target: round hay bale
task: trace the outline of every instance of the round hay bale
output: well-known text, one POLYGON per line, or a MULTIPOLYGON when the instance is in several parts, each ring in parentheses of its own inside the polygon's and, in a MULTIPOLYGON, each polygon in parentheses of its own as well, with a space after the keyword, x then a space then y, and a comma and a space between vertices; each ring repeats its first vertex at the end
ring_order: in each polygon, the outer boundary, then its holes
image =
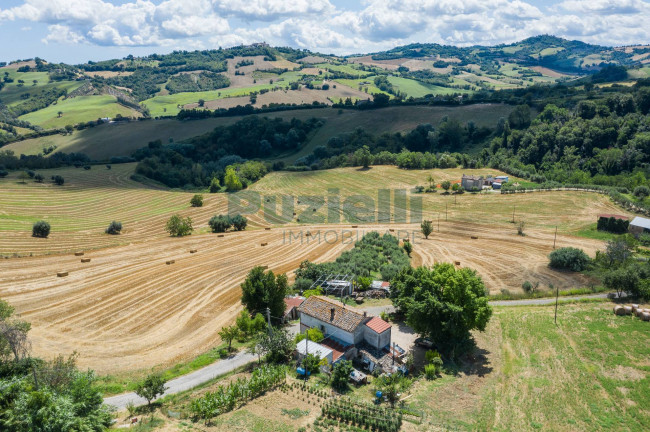
POLYGON ((264 229, 268 231, 269 230, 271 230, 271 227, 265 227, 264 229))
POLYGON ((351 228, 356 228, 359 226, 357 225, 352 225, 351 228))
POLYGON ((471 236, 471 239, 478 239, 478 236, 471 236))
POLYGON ((455 265, 460 266, 461 264, 461 262, 459 261, 455 261, 455 265))
POLYGON ((263 266, 259 266, 263 269, 266 270, 270 267, 267 265, 263 266))
POLYGON ((650 312, 642 312, 640 319, 643 321, 650 321, 650 312))
POLYGON ((167 262, 166 260, 166 265, 170 265, 175 263, 175 260, 168 260, 167 262))
POLYGON ((625 311, 623 307, 624 306, 616 305, 613 309, 614 314, 619 316, 624 315, 625 315, 625 311))
POLYGON ((87 263, 91 261, 91 259, 89 258, 82 258, 81 261, 81 263, 87 263))
POLYGON ((84 252, 80 251, 76 252, 73 254, 76 256, 83 256, 84 254, 84 252))
POLYGON ((224 237, 224 234, 218 234, 217 237, 224 237))
POLYGON ((625 315, 631 315, 632 313, 632 307, 630 306, 625 306, 623 307, 625 311, 625 315))
POLYGON ((265 242, 266 243, 261 243, 261 246, 266 246, 269 244, 265 242))
POLYGON ((632 313, 635 314, 637 309, 639 308, 639 305, 637 304, 633 304, 631 305, 632 309, 632 313))
POLYGON ((190 248, 189 253, 193 254, 198 252, 198 250, 196 249, 191 249, 190 248))
POLYGON ((57 277, 64 277, 68 276, 69 273, 66 271, 60 271, 58 272, 57 273, 57 277))
POLYGON ((390 230, 389 228, 389 232, 394 232, 394 229, 391 228, 390 230))

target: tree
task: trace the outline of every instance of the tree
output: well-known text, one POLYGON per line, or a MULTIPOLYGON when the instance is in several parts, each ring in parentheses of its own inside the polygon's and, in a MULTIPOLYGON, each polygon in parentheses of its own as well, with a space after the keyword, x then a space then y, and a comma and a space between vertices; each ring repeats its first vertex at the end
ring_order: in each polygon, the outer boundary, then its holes
POLYGON ((227 191, 231 192, 240 191, 243 187, 241 182, 235 171, 233 167, 227 167, 226 170, 224 181, 227 191))
POLYGON ((336 363, 333 368, 331 382, 332 387, 340 391, 347 389, 350 376, 350 374, 353 370, 351 362, 347 360, 343 360, 336 363))
POLYGON ((367 169, 370 165, 372 160, 372 156, 369 147, 365 145, 354 153, 357 164, 362 165, 362 167, 367 169))
POLYGON ((45 238, 49 237, 50 229, 50 225, 48 222, 44 221, 37 221, 33 226, 32 233, 32 237, 45 238))
POLYGON ((20 320, 13 316, 14 312, 14 308, 0 298, 0 363, 6 361, 12 357, 14 362, 18 362, 29 356, 31 345, 27 336, 31 326, 28 322, 20 320))
POLYGON ((165 230, 172 236, 176 237, 180 237, 190 235, 193 230, 191 217, 182 218, 180 215, 172 215, 166 224, 165 230))
POLYGON ((640 281, 638 274, 631 268, 619 268, 614 270, 613 270, 606 273, 603 278, 603 284, 607 289, 616 291, 619 298, 622 293, 632 294, 637 292, 640 281))
POLYGON ((646 186, 642 185, 635 188, 633 192, 634 196, 638 199, 642 201, 649 196, 650 196, 650 189, 646 186))
POLYGON ((310 328, 304 333, 298 333, 294 338, 296 343, 306 338, 307 338, 311 341, 318 343, 324 339, 324 335, 319 329, 315 328, 310 328))
POLYGON ((58 118, 61 118, 63 114, 63 113, 62 111, 58 111, 57 114, 58 118))
POLYGON ((34 179, 35 182, 39 183, 43 183, 44 179, 44 176, 41 174, 35 174, 34 179))
POLYGON ((525 129, 530 125, 531 121, 531 113, 529 105, 518 105, 510 114, 508 118, 508 122, 510 126, 515 129, 525 129))
POLYGON ((242 304, 247 308, 249 312, 257 312, 266 311, 267 306, 270 310, 271 316, 277 319, 283 316, 285 308, 284 298, 288 292, 288 284, 286 274, 281 274, 276 277, 273 272, 269 270, 265 273, 263 267, 257 266, 250 271, 245 281, 241 284, 242 292, 242 304))
POLYGON ((379 107, 383 107, 388 105, 389 104, 390 96, 386 94, 380 93, 376 93, 374 94, 373 95, 373 102, 375 106, 379 107))
POLYGON ((163 394, 167 389, 165 385, 166 381, 160 374, 149 374, 145 379, 145 380, 137 384, 135 391, 137 395, 147 400, 148 407, 151 407, 151 402, 158 396, 163 394))
POLYGON ((458 193, 462 191, 461 185, 457 183, 454 183, 451 188, 454 193, 458 193))
POLYGON ((114 221, 113 220, 105 231, 106 234, 117 235, 121 234, 122 226, 121 222, 114 221))
POLYGON ((451 187, 451 182, 448 180, 446 180, 441 183, 441 187, 446 191, 444 192, 448 192, 451 187))
POLYGON ((619 238, 607 242, 605 253, 608 262, 608 266, 616 268, 621 267, 626 265, 632 257, 634 253, 634 249, 633 240, 630 238, 619 238))
POLYGON ((588 255, 580 249, 569 247, 561 248, 554 251, 549 255, 549 266, 556 269, 564 269, 579 272, 585 270, 591 261, 588 255))
POLYGON ((218 193, 221 188, 221 186, 218 177, 213 177, 210 183, 209 190, 210 193, 218 193))
POLYGON ((391 298, 395 306, 406 318, 406 322, 417 332, 433 340, 441 348, 453 351, 470 339, 470 330, 484 331, 493 311, 488 302, 487 291, 482 280, 475 271, 468 268, 457 269, 450 263, 440 263, 432 267, 404 268, 391 282, 391 298))
POLYGON ((312 353, 308 353, 303 359, 303 366, 306 371, 313 375, 319 372, 321 365, 327 365, 327 359, 322 359, 317 355, 312 353))
POLYGON ((239 336, 240 330, 235 326, 230 326, 226 327, 223 327, 218 333, 222 340, 228 343, 228 351, 230 352, 232 349, 232 341, 239 336))
POLYGON ((525 222, 524 220, 520 220, 517 225, 517 231, 518 235, 523 236, 525 236, 525 222))
POLYGON ((427 181, 429 184, 430 189, 435 189, 435 181, 433 176, 431 175, 430 174, 427 178, 427 181))
POLYGON ((266 356, 266 360, 272 363, 283 363, 290 359, 295 348, 295 344, 287 331, 282 329, 275 329, 271 328, 268 332, 260 333, 259 340, 259 349, 262 354, 266 356))
POLYGON ((199 107, 203 107, 205 103, 205 100, 203 99, 199 99, 198 101, 198 105, 199 107))
POLYGON ((214 216, 210 219, 208 223, 213 233, 218 233, 227 231, 232 225, 231 219, 227 216, 221 215, 217 215, 219 216, 214 216))
POLYGON ((405 240, 402 247, 409 257, 410 257, 411 254, 413 250, 413 247, 409 240, 405 240))
POLYGON ((203 205, 203 195, 197 194, 196 194, 191 198, 190 203, 192 207, 202 207, 203 205))
POLYGON ((18 178, 22 181, 22 183, 24 184, 27 183, 25 182, 31 178, 27 172, 23 171, 19 174, 18 178))
POLYGON ((433 231, 433 222, 430 220, 424 220, 421 225, 421 231, 422 233, 425 237, 425 239, 428 239, 428 237, 433 231))
POLYGON ((245 229, 247 225, 247 218, 239 214, 230 219, 233 226, 237 231, 241 231, 245 229))
POLYGON ((64 183, 64 179, 63 177, 59 175, 56 175, 52 177, 53 182, 57 185, 62 186, 64 183))

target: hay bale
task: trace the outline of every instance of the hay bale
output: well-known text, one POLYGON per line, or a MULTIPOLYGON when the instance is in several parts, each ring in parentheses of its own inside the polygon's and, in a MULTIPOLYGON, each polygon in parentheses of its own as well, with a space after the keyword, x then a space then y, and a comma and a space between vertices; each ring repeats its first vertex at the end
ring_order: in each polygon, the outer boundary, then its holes
POLYGON ((224 234, 218 234, 217 237, 224 237, 224 234))
POLYGON ((259 266, 264 270, 266 270, 270 267, 267 265, 263 266, 259 266))
POLYGON ((394 232, 394 229, 389 229, 389 232, 394 232))
POLYGON ((461 262, 459 261, 455 261, 455 265, 460 266, 461 264, 461 262))
POLYGON ((84 252, 80 251, 76 252, 73 254, 76 256, 83 256, 84 254, 84 252))
POLYGON ((69 273, 66 271, 60 271, 58 272, 57 273, 57 277, 63 277, 68 276, 69 273))
POLYGON ((478 239, 478 236, 471 236, 471 239, 478 239))
POLYGON ((265 227, 264 229, 268 231, 269 230, 271 230, 271 227, 265 227))
POLYGON ((625 315, 631 315, 632 313, 632 307, 630 306, 624 306, 625 315))
POLYGON ((193 254, 198 252, 198 250, 196 249, 191 249, 190 248, 189 253, 193 254))
POLYGON ((359 226, 355 225, 352 225, 351 228, 356 228, 359 226))
POLYGON ((166 265, 170 265, 175 263, 175 260, 168 260, 167 262, 166 260, 166 265))
POLYGON ((313 208, 313 212, 316 212, 318 210, 315 208, 313 208))
POLYGON ((266 241, 265 243, 261 243, 261 246, 267 246, 268 244, 266 241))
POLYGON ((641 316, 639 318, 643 321, 650 321, 650 312, 642 312, 641 316))
POLYGON ((81 263, 87 263, 91 261, 91 259, 89 258, 82 258, 81 261, 81 263))
POLYGON ((311 236, 312 235, 309 231, 308 233, 307 231, 306 236, 311 236))
POLYGON ((615 315, 620 316, 625 315, 625 311, 623 307, 624 306, 617 305, 615 307, 614 305, 613 311, 615 315))

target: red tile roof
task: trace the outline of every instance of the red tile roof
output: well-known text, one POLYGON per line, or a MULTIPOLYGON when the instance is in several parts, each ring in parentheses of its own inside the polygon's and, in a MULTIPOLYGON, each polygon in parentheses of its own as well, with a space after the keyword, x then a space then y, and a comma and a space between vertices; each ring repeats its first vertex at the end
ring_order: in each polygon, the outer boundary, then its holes
POLYGON ((321 296, 311 296, 301 304, 299 308, 300 313, 302 313, 339 328, 347 332, 354 332, 357 327, 362 324, 365 318, 363 314, 345 306, 341 303, 321 296), (334 312, 332 320, 332 309, 334 312))
POLYGON ((390 324, 383 320, 379 317, 375 317, 366 323, 368 327, 377 333, 381 333, 387 330, 391 327, 390 324))
POLYGON ((292 308, 296 307, 296 308, 300 306, 305 300, 305 298, 299 297, 289 297, 284 299, 285 305, 286 305, 285 310, 285 314, 287 314, 292 308))
POLYGON ((330 349, 333 353, 333 357, 332 361, 334 362, 338 360, 344 353, 346 349, 341 345, 335 341, 329 338, 321 340, 320 345, 324 346, 330 349))

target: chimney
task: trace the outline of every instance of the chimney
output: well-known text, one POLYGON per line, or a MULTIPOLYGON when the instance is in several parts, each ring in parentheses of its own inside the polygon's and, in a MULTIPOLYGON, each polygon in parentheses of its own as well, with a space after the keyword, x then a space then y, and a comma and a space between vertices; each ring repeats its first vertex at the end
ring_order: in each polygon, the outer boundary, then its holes
POLYGON ((335 308, 331 308, 330 310, 331 314, 330 321, 333 321, 334 320, 335 308))
POLYGON ((367 311, 364 311, 363 314, 364 318, 368 317, 367 316, 367 311))

